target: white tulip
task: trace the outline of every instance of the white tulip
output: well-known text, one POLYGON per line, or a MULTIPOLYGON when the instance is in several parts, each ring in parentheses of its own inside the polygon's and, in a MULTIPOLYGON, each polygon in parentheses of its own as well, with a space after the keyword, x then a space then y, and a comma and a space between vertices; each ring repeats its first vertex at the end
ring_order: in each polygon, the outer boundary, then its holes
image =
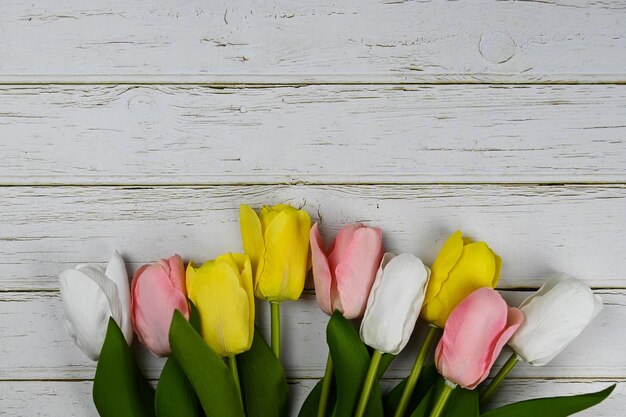
POLYGON ((407 344, 420 313, 430 275, 430 271, 420 259, 411 254, 406 253, 396 256, 391 253, 385 253, 379 268, 368 299, 367 305, 360 329, 360 335, 363 342, 380 352, 398 354, 407 344))
POLYGON ((526 318, 509 342, 509 346, 515 351, 517 355, 530 364, 536 366, 542 366, 548 363, 582 332, 585 327, 591 322, 602 309, 602 299, 593 293, 589 287, 579 280, 569 277, 556 277, 544 284, 536 293, 524 300, 520 307, 526 318))
POLYGON ((105 339, 109 317, 113 318, 119 326, 128 344, 132 342, 133 334, 130 318, 130 291, 128 277, 123 259, 116 250, 105 270, 97 265, 79 265, 75 268, 61 272, 59 278, 61 295, 65 311, 65 326, 69 335, 85 354, 93 360, 97 360, 99 356, 105 339))

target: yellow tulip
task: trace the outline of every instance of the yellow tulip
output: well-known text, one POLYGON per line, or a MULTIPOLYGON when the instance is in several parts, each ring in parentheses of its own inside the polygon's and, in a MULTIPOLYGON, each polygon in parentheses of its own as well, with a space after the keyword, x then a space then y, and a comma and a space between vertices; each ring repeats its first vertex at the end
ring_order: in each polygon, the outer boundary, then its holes
POLYGON ((209 346, 220 356, 231 356, 241 353, 250 349, 253 339, 255 314, 252 278, 252 270, 249 257, 245 255, 227 253, 205 263, 197 269, 190 261, 186 273, 186 283, 188 296, 195 305, 200 316, 201 332, 202 336, 209 346))
POLYGON ((452 310, 466 297, 478 288, 487 287, 495 288, 498 282, 501 266, 501 259, 483 242, 473 242, 467 238, 463 238, 461 231, 457 231, 448 238, 433 264, 431 270, 431 275, 420 316, 430 323, 438 327, 443 328, 452 310))
POLYGON ((311 221, 307 211, 299 210, 287 205, 280 204, 272 207, 264 206, 259 215, 247 205, 240 205, 240 224, 244 251, 250 258, 254 273, 254 291, 257 298, 273 302, 279 302, 287 300, 297 300, 303 291, 306 275, 309 265, 309 232, 311 228, 311 221))

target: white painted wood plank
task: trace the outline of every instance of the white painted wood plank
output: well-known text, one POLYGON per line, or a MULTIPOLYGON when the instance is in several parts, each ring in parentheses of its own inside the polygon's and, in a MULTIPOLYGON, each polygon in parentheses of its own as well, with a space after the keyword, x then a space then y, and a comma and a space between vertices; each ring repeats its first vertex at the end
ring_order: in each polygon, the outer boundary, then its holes
POLYGON ((626 182, 626 85, 526 86, 447 85, 443 86, 383 86, 377 85, 256 88, 213 88, 205 86, 154 85, 122 85, 108 86, 78 85, 22 86, 0 86, 0 184, 170 184, 311 183, 476 183, 495 182, 518 183, 626 182))
POLYGON ((288 186, 261 186, 160 187, 0 187, 0 218, 3 222, 0 235, 0 290, 56 289, 58 271, 82 262, 106 262, 115 249, 119 249, 134 270, 141 263, 178 252, 187 259, 202 261, 224 252, 241 250, 238 220, 238 206, 243 203, 257 207, 285 202, 304 207, 315 221, 322 220, 321 232, 329 239, 342 225, 358 221, 382 227, 386 249, 397 252, 410 251, 431 263, 449 234, 458 228, 475 239, 487 241, 503 259, 501 288, 538 287, 552 274, 559 271, 579 277, 595 287, 626 288, 626 260, 623 255, 626 239, 624 212, 626 208, 626 190, 625 186, 439 185, 298 185, 288 186))
MULTIPOLYGON (((91 398, 92 381, 0 381, 0 416, 33 416, 64 417, 98 417, 91 398), (33 398, 42 399, 34 402, 33 398)), ((494 400, 494 404, 514 402, 530 398, 555 395, 570 395, 601 390, 612 383, 612 381, 564 380, 541 381, 520 379, 522 380, 506 380, 494 400)), ((610 397, 601 404, 591 409, 576 415, 578 417, 622 417, 626 393, 626 383, 620 382, 610 397)), ((316 381, 309 379, 289 381, 291 415, 295 417, 301 405, 316 381)), ((381 385, 385 391, 395 384, 396 380, 383 380, 381 385)))
POLYGON ((245 80, 248 74, 274 81, 282 75, 299 75, 302 80, 333 81, 359 80, 363 74, 377 76, 379 80, 438 81, 488 81, 505 73, 510 81, 624 81, 626 64, 626 9, 621 1, 585 2, 581 1, 501 2, 490 0, 460 3, 357 0, 338 2, 316 0, 300 5, 284 0, 268 3, 249 0, 235 3, 221 0, 208 3, 173 0, 150 2, 49 0, 28 4, 14 0, 2 2, 0 13, 0 74, 23 80, 31 76, 99 75, 100 80, 123 79, 125 75, 169 75, 172 80, 178 75, 205 75, 207 80, 218 79, 221 74, 233 74, 245 80))
MULTIPOLYGON (((91 379, 95 371, 95 363, 91 361, 72 343, 64 330, 62 305, 58 292, 0 292, 0 329, 3 354, 0 358, 0 379, 91 379)), ((592 378, 623 378, 626 374, 626 360, 622 348, 626 342, 626 336, 622 330, 626 317, 626 293, 622 290, 606 290, 597 292, 603 297, 606 306, 593 323, 549 365, 544 367, 535 367, 520 365, 511 373, 512 377, 523 378, 579 377, 592 378)), ((292 378, 319 378, 323 373, 327 353, 325 329, 328 318, 317 306, 314 295, 307 291, 299 302, 284 303, 282 309, 282 359, 287 375, 292 378)), ((406 376, 410 369, 426 326, 420 323, 411 343, 398 357, 387 372, 385 377, 394 378, 406 376)), ((137 354, 148 378, 157 378, 164 361, 153 357, 137 345, 137 354)), ((258 302, 257 320, 264 334, 268 334, 269 322, 268 305, 258 302)), ((511 305, 518 305, 530 292, 508 291, 503 294, 511 305)), ((494 370, 510 355, 505 352, 494 370)))

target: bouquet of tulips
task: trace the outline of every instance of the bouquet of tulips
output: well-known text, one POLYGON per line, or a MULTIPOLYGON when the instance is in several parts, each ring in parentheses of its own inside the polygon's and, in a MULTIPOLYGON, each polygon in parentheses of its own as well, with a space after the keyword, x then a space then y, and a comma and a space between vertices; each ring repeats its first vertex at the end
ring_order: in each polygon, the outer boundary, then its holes
POLYGON ((473 242, 457 231, 448 238, 430 269, 412 253, 395 254, 384 251, 381 229, 360 224, 347 225, 340 230, 330 247, 326 249, 317 224, 312 226, 308 212, 285 205, 262 208, 259 213, 242 204, 239 214, 244 253, 226 253, 197 267, 191 260, 186 268, 178 255, 138 268, 130 286, 124 262, 116 251, 106 269, 85 264, 59 274, 67 332, 91 359, 98 361, 93 388, 93 400, 101 417, 139 416, 176 417, 285 417, 288 412, 288 387, 280 359, 280 303, 300 299, 308 269, 312 270, 318 304, 330 317, 327 327, 328 357, 324 376, 311 391, 299 411, 298 417, 414 417, 467 416, 504 417, 540 415, 550 417, 567 416, 599 403, 612 392, 614 385, 600 392, 574 396, 533 399, 491 409, 485 407, 504 378, 520 360, 537 367, 547 364, 591 322, 602 308, 602 300, 578 279, 563 277, 551 279, 517 308, 508 305, 496 290, 502 260, 483 242, 473 242), (420 316, 428 327, 409 376, 384 395, 378 382, 396 356, 405 348, 420 316), (134 334, 153 355, 167 358, 156 387, 146 381, 129 348, 134 334), (270 303, 271 331, 269 344, 255 325, 255 297, 270 303), (482 384, 506 344, 514 352, 488 384, 482 384), (430 349, 438 338, 432 365, 429 359, 430 349))

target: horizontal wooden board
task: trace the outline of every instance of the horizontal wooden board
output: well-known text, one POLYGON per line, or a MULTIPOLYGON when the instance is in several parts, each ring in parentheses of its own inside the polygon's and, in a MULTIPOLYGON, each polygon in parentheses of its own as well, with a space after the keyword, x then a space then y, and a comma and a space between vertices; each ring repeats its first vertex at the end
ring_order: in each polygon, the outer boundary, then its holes
POLYGON ((345 85, 260 88, 215 88, 197 85, 66 85, 34 86, 0 86, 0 185, 54 184, 216 184, 271 183, 567 183, 626 182, 626 85, 527 86, 447 85, 443 86, 345 85))
MULTIPOLYGON (((0 329, 3 353, 0 357, 0 379, 91 379, 95 371, 95 363, 91 361, 71 342, 64 329, 62 304, 58 292, 0 292, 0 329)), ((550 378, 557 377, 622 378, 626 376, 626 358, 623 353, 626 336, 622 330, 626 317, 626 293, 622 290, 598 291, 605 303, 604 309, 590 326, 549 365, 542 367, 532 367, 524 364, 517 366, 511 374, 512 378, 550 378)), ((282 359, 287 375, 292 378, 318 378, 323 374, 327 351, 325 336, 325 329, 328 318, 318 307, 313 294, 307 291, 299 302, 284 303, 282 309, 282 359)), ((400 354, 386 374, 390 378, 404 377, 408 374, 420 343, 426 326, 420 323, 408 347, 400 354)), ((148 377, 157 378, 164 361, 153 357, 139 346, 135 350, 148 377)), ((257 321, 264 334, 268 334, 269 322, 268 305, 261 302, 257 304, 257 321)), ((511 305, 517 305, 531 292, 517 291, 506 291, 502 293, 511 305)), ((495 369, 510 355, 507 351, 502 356, 495 369)))
POLYGON ((71 79, 79 82, 82 75, 103 80, 122 80, 126 77, 161 75, 175 81, 179 75, 203 76, 207 80, 221 80, 224 73, 245 81, 248 77, 275 82, 283 76, 295 76, 302 81, 360 81, 367 75, 381 81, 442 82, 507 80, 524 82, 567 81, 626 81, 626 37, 623 29, 626 24, 626 8, 620 0, 596 2, 562 1, 518 2, 486 0, 466 3, 355 0, 338 3, 326 0, 308 1, 305 6, 284 0, 268 3, 249 0, 234 3, 222 0, 208 3, 169 0, 158 3, 113 1, 105 2, 63 1, 45 0, 26 6, 20 1, 3 1, 0 11, 0 80, 54 80, 71 79))
POLYGON ((623 255, 626 239, 624 212, 626 208, 626 186, 436 185, 273 185, 269 186, 144 187, 0 187, 0 269, 0 290, 56 289, 58 272, 82 262, 105 262, 117 248, 130 264, 131 273, 142 263, 177 252, 185 258, 200 262, 224 252, 241 250, 238 220, 238 206, 243 203, 257 207, 285 202, 304 207, 315 221, 321 221, 322 234, 329 240, 342 225, 358 221, 383 227, 386 250, 415 253, 428 264, 433 261, 448 235, 458 228, 474 239, 486 241, 503 259, 501 288, 539 287, 550 275, 559 272, 579 277, 595 287, 626 288, 626 259, 623 255))
MULTIPOLYGON (((44 415, 50 417, 98 417, 91 398, 92 381, 0 381, 0 416, 37 416, 44 415), (40 401, 32 401, 36 397, 40 401)), ((610 385, 613 381, 565 380, 542 381, 518 379, 504 381, 501 390, 494 399, 493 404, 514 402, 530 398, 555 395, 572 395, 600 390, 610 385)), ((623 417, 623 405, 626 395, 626 383, 620 382, 609 398, 596 407, 576 415, 578 417, 623 417)), ((289 381, 291 416, 295 417, 301 405, 316 381, 309 379, 289 381)), ((383 380, 381 385, 385 391, 398 382, 393 380, 383 380)))

